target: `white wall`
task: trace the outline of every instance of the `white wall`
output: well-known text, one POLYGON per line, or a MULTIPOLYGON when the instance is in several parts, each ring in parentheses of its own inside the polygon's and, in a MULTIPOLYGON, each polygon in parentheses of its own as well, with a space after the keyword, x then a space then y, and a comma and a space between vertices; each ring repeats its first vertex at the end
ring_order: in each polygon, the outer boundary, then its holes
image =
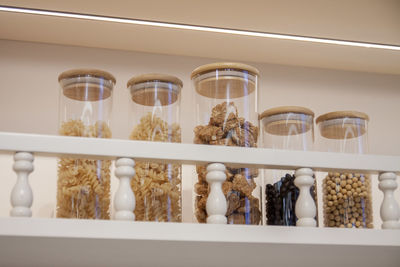
MULTIPOLYGON (((57 77, 61 72, 71 68, 92 67, 107 70, 117 78, 117 84, 114 93, 112 128, 114 138, 127 138, 131 128, 128 123, 129 105, 129 95, 125 85, 128 79, 135 75, 151 72, 157 72, 175 75, 183 80, 184 86, 182 93, 182 124, 183 142, 192 142, 192 130, 195 125, 193 104, 193 91, 190 81, 190 72, 199 65, 219 61, 218 59, 195 58, 89 48, 62 46, 0 40, 0 131, 6 131, 48 134, 56 134, 58 122, 58 86, 57 77)), ((260 69, 260 99, 259 110, 282 105, 301 105, 312 109, 317 115, 334 110, 360 110, 369 114, 371 121, 369 126, 370 152, 376 154, 400 155, 400 140, 398 139, 400 106, 400 76, 352 72, 279 65, 248 63, 260 69)), ((55 201, 56 171, 55 159, 35 158, 36 170, 31 179, 35 195, 34 216, 41 217, 49 217, 55 201)), ((7 216, 9 209, 9 193, 15 178, 11 170, 11 155, 0 156, 0 167, 5 183, 0 188, 0 216, 7 216)), ((190 197, 192 170, 189 166, 184 169, 184 183, 185 221, 191 221, 191 204, 190 197)), ((379 207, 381 197, 380 192, 374 192, 375 202, 379 207)), ((375 218, 380 217, 375 208, 375 218)))

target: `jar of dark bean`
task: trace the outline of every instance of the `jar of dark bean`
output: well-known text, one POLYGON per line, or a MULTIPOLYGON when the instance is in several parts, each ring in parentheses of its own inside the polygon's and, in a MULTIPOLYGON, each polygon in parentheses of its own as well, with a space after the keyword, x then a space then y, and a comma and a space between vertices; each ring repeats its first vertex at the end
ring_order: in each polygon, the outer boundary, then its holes
MULTIPOLYGON (((302 151, 312 150, 314 138, 314 131, 313 127, 314 113, 310 110, 304 107, 288 106, 283 107, 279 107, 266 110, 260 115, 261 124, 263 127, 263 142, 265 148, 296 150, 304 150, 302 151)), ((299 190, 294 184, 295 177, 293 170, 265 170, 265 201, 266 216, 265 220, 267 225, 275 225, 296 226, 296 221, 295 204, 299 194, 299 190)), ((311 189, 311 193, 315 199, 315 185, 311 189)))
MULTIPOLYGON (((322 182, 323 192, 324 226, 329 227, 352 228, 373 228, 372 205, 371 187, 370 178, 368 174, 357 173, 352 171, 347 171, 340 170, 329 172, 322 182)), ((357 153, 362 154, 367 152, 368 146, 368 135, 367 126, 369 119, 368 115, 364 113, 353 111, 339 111, 325 114, 317 118, 317 123, 319 127, 320 137, 320 144, 323 150, 331 152, 352 153, 357 153)))

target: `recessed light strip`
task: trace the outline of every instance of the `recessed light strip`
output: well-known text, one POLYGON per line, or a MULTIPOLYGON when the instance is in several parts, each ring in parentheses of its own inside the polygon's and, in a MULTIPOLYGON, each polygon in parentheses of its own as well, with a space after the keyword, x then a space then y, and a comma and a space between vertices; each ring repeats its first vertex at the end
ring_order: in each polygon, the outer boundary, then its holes
POLYGON ((213 27, 194 25, 171 23, 155 21, 123 18, 86 14, 54 11, 37 9, 24 8, 5 6, 0 6, 0 11, 7 12, 20 13, 36 15, 40 15, 79 19, 99 21, 129 24, 151 26, 177 29, 190 30, 219 33, 248 36, 279 39, 330 44, 349 46, 391 50, 396 50, 400 51, 400 46, 384 44, 361 42, 342 40, 331 39, 311 37, 263 32, 233 29, 213 27))

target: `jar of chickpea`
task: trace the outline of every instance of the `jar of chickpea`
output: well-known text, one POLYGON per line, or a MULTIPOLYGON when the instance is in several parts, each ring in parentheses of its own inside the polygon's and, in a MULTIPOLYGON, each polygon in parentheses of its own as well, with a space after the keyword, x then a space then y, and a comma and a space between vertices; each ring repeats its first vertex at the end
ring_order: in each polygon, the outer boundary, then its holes
MULTIPOLYGON (((373 228, 372 205, 371 185, 370 176, 366 174, 349 171, 334 171, 328 173, 323 180, 323 196, 324 226, 329 227, 352 228, 373 228)), ((362 112, 350 111, 340 111, 325 114, 317 118, 321 140, 321 144, 325 147, 325 150, 331 152, 354 153, 366 153, 368 148, 368 130, 367 126, 369 119, 368 115, 362 112)))

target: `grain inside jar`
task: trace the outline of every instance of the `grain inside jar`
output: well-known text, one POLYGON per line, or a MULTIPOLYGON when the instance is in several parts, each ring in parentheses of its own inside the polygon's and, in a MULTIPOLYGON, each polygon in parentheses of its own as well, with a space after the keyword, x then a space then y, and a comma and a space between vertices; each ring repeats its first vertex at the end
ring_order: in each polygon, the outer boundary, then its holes
MULTIPOLYGON (((258 124, 257 105, 256 101, 258 92, 258 70, 248 65, 237 63, 215 63, 198 67, 192 73, 191 77, 195 91, 196 115, 197 125, 194 129, 194 144, 246 147, 257 147, 259 130, 258 124)), ((260 224, 261 220, 260 189, 258 182, 258 169, 245 167, 235 167, 226 165, 226 179, 221 188, 227 200, 227 210, 226 215, 228 224, 260 224)), ((196 166, 197 178, 194 183, 195 201, 195 217, 198 222, 205 223, 207 218, 206 204, 209 192, 209 186, 206 180, 206 165, 196 166)))
MULTIPOLYGON (((145 74, 131 78, 128 82, 127 86, 131 94, 131 118, 132 130, 129 137, 132 140, 181 143, 180 110, 180 93, 183 85, 181 80, 171 75, 157 74, 145 74)), ((134 211, 136 220, 141 221, 176 222, 182 222, 181 164, 145 161, 137 161, 135 167, 136 174, 131 181, 131 186, 136 198, 136 207, 134 211)))
MULTIPOLYGON (((59 77, 59 81, 61 90, 60 97, 60 120, 59 134, 65 136, 70 136, 92 138, 111 138, 110 122, 112 103, 112 93, 116 80, 112 75, 105 71, 93 69, 74 69, 62 73, 59 77)), ((101 219, 110 219, 110 172, 111 160, 98 160, 83 158, 78 158, 61 157, 58 162, 57 200, 56 215, 59 218, 101 219)))
MULTIPOLYGON (((366 174, 349 171, 332 171, 327 174, 323 181, 323 198, 324 226, 329 227, 352 228, 373 228, 373 218, 371 184, 370 176, 366 174)), ((368 124, 369 118, 367 114, 356 111, 339 111, 325 114, 317 118, 317 122, 321 138, 321 145, 324 150, 331 152, 352 153, 356 153, 360 154, 368 152, 368 124)))

